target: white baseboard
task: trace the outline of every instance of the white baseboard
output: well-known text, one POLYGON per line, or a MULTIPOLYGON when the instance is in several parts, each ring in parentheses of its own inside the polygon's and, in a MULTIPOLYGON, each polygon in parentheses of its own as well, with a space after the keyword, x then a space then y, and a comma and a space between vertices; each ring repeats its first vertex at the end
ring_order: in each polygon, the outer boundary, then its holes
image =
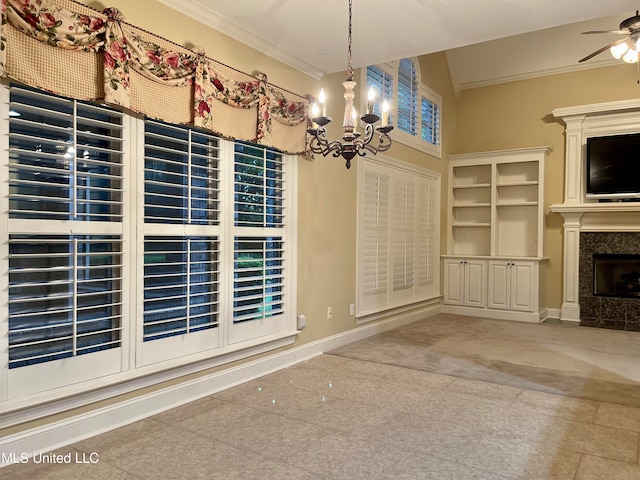
POLYGON ((21 460, 23 453, 30 456, 35 453, 48 452, 120 427, 207 396, 287 367, 329 351, 372 336, 440 313, 440 303, 399 314, 389 319, 357 327, 345 332, 281 352, 200 378, 189 381, 86 413, 12 435, 0 439, 0 467, 6 466, 12 463, 11 458, 21 460))

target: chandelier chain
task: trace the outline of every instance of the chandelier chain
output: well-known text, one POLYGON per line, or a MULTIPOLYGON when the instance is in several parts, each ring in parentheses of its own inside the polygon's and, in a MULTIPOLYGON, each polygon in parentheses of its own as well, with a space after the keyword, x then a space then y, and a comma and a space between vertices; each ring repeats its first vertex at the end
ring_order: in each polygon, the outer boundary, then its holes
POLYGON ((348 61, 347 80, 353 80, 352 55, 352 0, 349 0, 348 29, 348 61))

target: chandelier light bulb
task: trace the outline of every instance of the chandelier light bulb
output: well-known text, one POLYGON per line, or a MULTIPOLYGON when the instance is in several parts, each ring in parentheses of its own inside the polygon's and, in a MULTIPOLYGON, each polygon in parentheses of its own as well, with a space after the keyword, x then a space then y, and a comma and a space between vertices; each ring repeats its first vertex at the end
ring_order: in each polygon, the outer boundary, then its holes
POLYGON ((628 51, 629 47, 626 42, 624 42, 619 44, 615 45, 610 48, 610 52, 613 57, 617 59, 621 59, 626 52, 628 51))
POLYGON ((389 104, 386 99, 383 101, 382 108, 382 113, 381 124, 382 126, 386 126, 388 125, 389 117, 389 104))
POLYGON ((375 91, 372 86, 368 91, 368 95, 366 113, 369 114, 373 113, 373 109, 375 97, 375 91))
POLYGON ((321 114, 323 117, 326 116, 326 95, 323 88, 321 90, 318 96, 318 100, 320 105, 321 114))

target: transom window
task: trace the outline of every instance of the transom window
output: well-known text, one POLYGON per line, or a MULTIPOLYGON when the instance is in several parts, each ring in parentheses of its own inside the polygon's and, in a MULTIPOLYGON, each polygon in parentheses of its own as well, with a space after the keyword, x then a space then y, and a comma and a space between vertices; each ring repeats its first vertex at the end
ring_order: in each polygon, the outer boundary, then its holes
POLYGON ((438 157, 441 155, 441 109, 442 97, 421 82, 419 65, 415 59, 406 58, 398 61, 379 65, 372 65, 363 70, 363 92, 360 97, 366 99, 368 90, 372 87, 376 93, 374 112, 380 116, 382 102, 386 98, 390 103, 390 122, 396 127, 392 132, 393 139, 438 157))

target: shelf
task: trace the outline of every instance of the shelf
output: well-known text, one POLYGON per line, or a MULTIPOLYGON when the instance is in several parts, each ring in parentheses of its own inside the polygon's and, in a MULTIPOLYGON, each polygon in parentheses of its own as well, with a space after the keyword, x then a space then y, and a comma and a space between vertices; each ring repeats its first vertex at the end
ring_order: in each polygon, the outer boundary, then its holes
POLYGON ((489 207, 492 205, 489 203, 469 203, 467 204, 454 204, 453 203, 452 208, 478 208, 489 207))
POLYGON ((484 228, 489 227, 492 225, 490 223, 470 222, 458 222, 460 223, 456 223, 452 224, 453 228, 475 228, 480 227, 484 228))
POLYGON ((525 202, 501 202, 496 204, 497 207, 512 207, 531 206, 537 206, 539 202, 535 201, 527 201, 525 202))
POLYGON ((485 183, 481 184, 477 184, 459 185, 454 185, 453 188, 454 190, 459 189, 473 189, 486 188, 490 188, 492 184, 488 183, 484 184, 485 183))
POLYGON ((447 252, 470 255, 500 255, 518 257, 539 257, 543 255, 544 223, 544 161, 549 148, 537 148, 455 155, 450 157, 450 180, 449 233, 447 252))
POLYGON ((509 187, 530 186, 536 186, 540 183, 537 181, 520 181, 516 182, 501 182, 496 185, 498 188, 503 187, 509 187))

